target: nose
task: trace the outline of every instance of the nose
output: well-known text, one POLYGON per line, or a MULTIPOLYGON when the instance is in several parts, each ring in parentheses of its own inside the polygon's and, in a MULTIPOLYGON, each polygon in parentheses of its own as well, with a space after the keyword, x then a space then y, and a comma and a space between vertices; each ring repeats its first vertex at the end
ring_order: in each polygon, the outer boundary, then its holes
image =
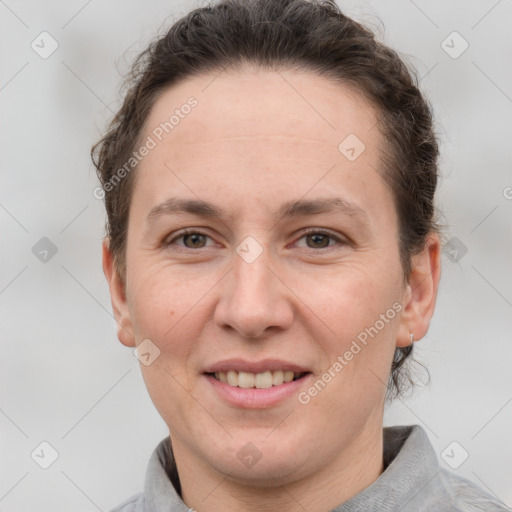
POLYGON ((221 296, 217 304, 214 317, 216 324, 225 329, 232 329, 245 338, 262 338, 272 332, 288 329, 292 324, 294 317, 292 300, 293 294, 287 287, 279 273, 273 268, 267 249, 254 261, 246 260, 235 252, 233 259, 233 268, 222 282, 221 296))

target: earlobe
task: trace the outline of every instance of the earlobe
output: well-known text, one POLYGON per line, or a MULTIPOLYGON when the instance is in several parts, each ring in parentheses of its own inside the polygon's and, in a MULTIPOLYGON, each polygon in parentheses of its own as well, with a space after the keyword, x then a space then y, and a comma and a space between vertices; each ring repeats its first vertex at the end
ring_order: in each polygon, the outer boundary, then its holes
POLYGON ((404 294, 403 303, 404 307, 401 317, 401 322, 396 343, 397 347, 405 347, 422 338, 427 333, 434 310, 436 301, 440 276, 440 262, 441 244, 437 234, 431 233, 428 237, 422 252, 412 257, 411 273, 404 294), (411 333, 414 338, 411 342, 411 333))
POLYGON ((129 310, 126 299, 126 292, 125 283, 120 275, 114 261, 114 257, 109 248, 109 243, 108 238, 104 238, 102 250, 102 259, 103 269, 110 291, 112 307, 117 326, 117 332, 119 341, 124 345, 130 347, 135 347, 135 343, 129 310))

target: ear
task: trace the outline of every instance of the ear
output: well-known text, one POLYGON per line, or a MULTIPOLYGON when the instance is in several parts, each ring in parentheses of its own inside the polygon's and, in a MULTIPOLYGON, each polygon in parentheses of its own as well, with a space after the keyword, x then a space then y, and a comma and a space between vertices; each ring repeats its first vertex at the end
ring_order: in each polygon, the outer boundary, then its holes
POLYGON ((128 307, 126 299, 125 287, 125 283, 119 273, 114 261, 114 257, 109 248, 109 243, 106 237, 103 242, 102 258, 103 264, 103 270, 109 286, 113 311, 117 326, 117 332, 119 341, 124 345, 131 347, 135 347, 135 341, 128 307))
POLYGON ((404 347, 412 344, 411 339, 411 331, 415 341, 421 339, 427 332, 434 311, 437 295, 440 276, 441 246, 438 234, 431 233, 428 237, 424 248, 421 253, 412 257, 411 273, 403 295, 401 321, 396 343, 396 347, 404 347))

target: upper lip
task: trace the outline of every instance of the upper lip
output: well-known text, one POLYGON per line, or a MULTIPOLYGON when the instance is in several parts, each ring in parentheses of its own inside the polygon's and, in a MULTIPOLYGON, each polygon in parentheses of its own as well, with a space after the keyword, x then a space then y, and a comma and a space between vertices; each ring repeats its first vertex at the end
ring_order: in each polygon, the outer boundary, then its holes
POLYGON ((233 370, 239 372, 241 371, 251 373, 262 373, 266 371, 275 371, 279 370, 288 371, 292 371, 295 373, 306 373, 310 371, 308 369, 295 363, 283 360, 275 359, 266 359, 258 361, 249 361, 241 359, 230 359, 228 360, 220 361, 213 364, 206 369, 204 373, 228 372, 226 371, 233 370))

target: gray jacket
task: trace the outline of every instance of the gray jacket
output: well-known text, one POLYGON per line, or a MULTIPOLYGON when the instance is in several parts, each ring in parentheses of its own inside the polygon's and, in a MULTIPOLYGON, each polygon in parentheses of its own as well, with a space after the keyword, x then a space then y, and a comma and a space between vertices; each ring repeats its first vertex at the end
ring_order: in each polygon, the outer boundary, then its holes
MULTIPOLYGON (((336 507, 331 512, 469 512, 511 511, 503 503, 484 492, 472 483, 440 467, 434 450, 425 432, 419 425, 384 428, 384 471, 374 483, 348 501, 336 507)), ((151 456, 146 473, 144 491, 128 500, 110 512, 187 512, 192 510, 187 507, 179 495, 180 485, 175 463, 168 437, 159 443, 151 456)))

